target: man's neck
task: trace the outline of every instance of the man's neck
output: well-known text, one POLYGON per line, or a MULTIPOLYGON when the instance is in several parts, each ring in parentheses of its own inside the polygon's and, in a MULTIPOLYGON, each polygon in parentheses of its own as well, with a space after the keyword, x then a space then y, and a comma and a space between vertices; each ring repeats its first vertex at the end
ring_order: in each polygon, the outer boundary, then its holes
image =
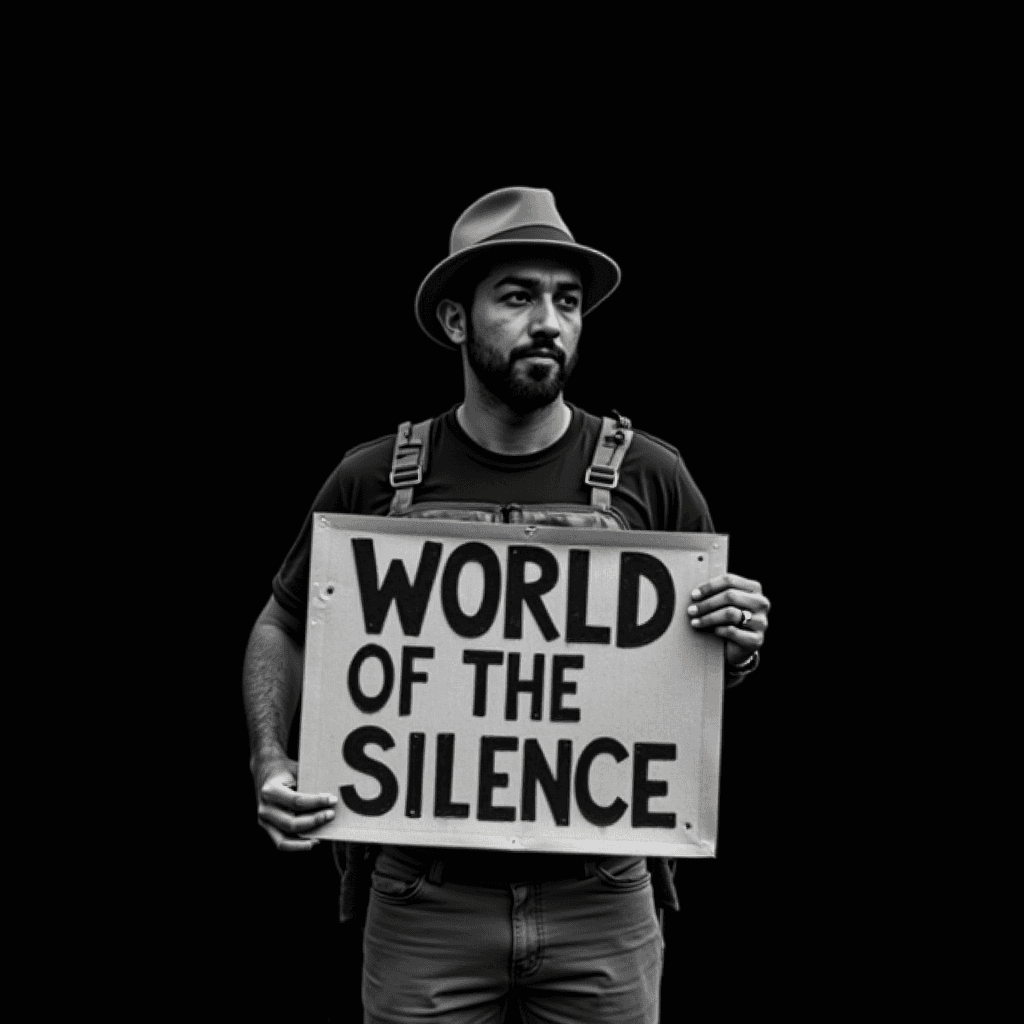
POLYGON ((528 455, 549 447, 563 437, 571 422, 571 411, 565 403, 561 394, 548 405, 528 413, 516 413, 499 401, 487 402, 468 394, 456 414, 460 426, 475 443, 492 452, 505 455, 528 455))

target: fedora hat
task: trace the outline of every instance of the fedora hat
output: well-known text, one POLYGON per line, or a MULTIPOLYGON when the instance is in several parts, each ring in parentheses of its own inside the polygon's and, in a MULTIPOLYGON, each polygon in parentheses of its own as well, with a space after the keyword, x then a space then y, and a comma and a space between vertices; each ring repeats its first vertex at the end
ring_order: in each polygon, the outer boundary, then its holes
POLYGON ((415 301, 416 319, 426 334, 446 348, 456 348, 445 335, 436 317, 437 304, 445 297, 451 298, 451 285, 472 263, 483 260, 493 263, 506 255, 511 260, 528 252, 550 254, 552 258, 564 257, 567 263, 580 269, 583 280, 582 314, 590 312, 615 290, 622 278, 618 266, 608 255, 577 243, 556 208, 553 193, 546 189, 522 188, 504 188, 485 195, 465 210, 455 223, 451 236, 449 256, 430 271, 419 287, 415 301))

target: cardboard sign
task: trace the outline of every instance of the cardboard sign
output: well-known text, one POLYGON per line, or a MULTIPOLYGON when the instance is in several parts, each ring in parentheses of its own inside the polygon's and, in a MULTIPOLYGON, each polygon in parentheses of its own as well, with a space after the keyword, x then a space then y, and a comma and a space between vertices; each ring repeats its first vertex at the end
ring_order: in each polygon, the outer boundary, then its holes
POLYGON ((314 520, 300 745, 299 791, 338 793, 336 818, 313 835, 356 842, 615 855, 714 856, 716 836, 724 659, 721 639, 692 629, 685 611, 693 588, 726 570, 727 540, 724 536, 411 520, 317 513, 314 520))

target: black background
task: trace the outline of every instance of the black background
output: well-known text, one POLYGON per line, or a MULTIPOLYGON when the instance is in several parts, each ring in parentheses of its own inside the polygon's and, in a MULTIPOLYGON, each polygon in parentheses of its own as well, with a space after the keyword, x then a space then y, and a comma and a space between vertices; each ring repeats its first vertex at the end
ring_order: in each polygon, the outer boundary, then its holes
POLYGON ((837 643, 820 629, 821 606, 832 598, 822 568, 844 543, 831 524, 844 497, 833 472, 850 383, 836 357, 859 332, 850 310, 861 280, 835 247, 836 223, 857 217, 806 164, 767 158, 755 175, 707 155, 682 163, 667 150, 643 149, 614 167, 599 155, 553 172, 545 161, 448 159, 395 145, 367 160, 356 145, 323 161, 315 143, 271 154, 252 136, 243 145, 212 139, 175 164, 182 185, 165 199, 168 228, 182 254, 161 284, 158 370, 167 400, 160 412, 165 456, 154 484, 163 507, 173 509, 179 533, 170 568, 179 596, 153 647, 166 655, 167 718, 186 724, 173 735, 168 807, 146 836, 166 853, 167 898, 190 929, 189 975, 203 974, 210 1006, 285 1004, 314 1015, 358 1004, 358 934, 335 924, 337 877, 325 847, 308 856, 279 856, 256 824, 240 691, 242 658, 249 630, 322 481, 350 446, 448 408, 461 397, 460 361, 421 334, 413 318, 412 299, 423 275, 446 254, 451 223, 474 198, 510 183, 550 188, 576 240, 610 253, 624 270, 620 290, 584 322, 582 356, 566 397, 598 415, 615 408, 680 450, 730 545, 730 569, 760 580, 773 605, 763 667, 725 700, 718 857, 678 864, 681 914, 666 914, 665 1020, 694 1006, 712 969, 727 965, 744 985, 714 989, 718 1004, 788 986, 787 949, 812 949, 833 858, 822 815, 831 783, 827 749, 835 725, 821 693, 837 643))

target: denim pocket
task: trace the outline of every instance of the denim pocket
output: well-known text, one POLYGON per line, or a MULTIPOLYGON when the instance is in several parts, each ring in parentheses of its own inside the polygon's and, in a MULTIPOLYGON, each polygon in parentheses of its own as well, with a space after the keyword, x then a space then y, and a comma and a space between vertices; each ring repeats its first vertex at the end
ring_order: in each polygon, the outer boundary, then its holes
POLYGON ((420 892, 426 879, 426 875, 422 874, 410 879, 403 879, 380 873, 375 869, 371 878, 372 892, 383 901, 390 904, 404 904, 412 901, 420 892))
POLYGON ((647 867, 646 859, 641 857, 609 857, 597 862, 595 866, 596 875, 607 889, 618 892, 631 892, 639 890, 648 885, 651 877, 647 867))

